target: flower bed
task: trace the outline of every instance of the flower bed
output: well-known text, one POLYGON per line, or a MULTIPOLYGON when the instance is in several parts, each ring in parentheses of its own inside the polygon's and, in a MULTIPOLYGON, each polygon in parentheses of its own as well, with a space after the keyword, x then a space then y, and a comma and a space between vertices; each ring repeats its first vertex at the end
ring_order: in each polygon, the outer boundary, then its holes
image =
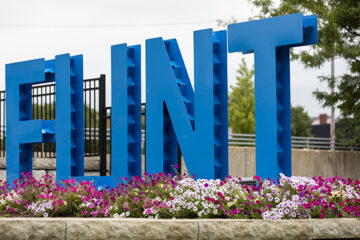
POLYGON ((122 183, 113 189, 103 188, 97 188, 90 182, 82 181, 78 183, 72 178, 58 185, 51 176, 45 175, 41 180, 37 180, 26 173, 22 179, 16 180, 13 189, 4 182, 0 182, 0 216, 17 216, 60 217, 70 216, 75 217, 103 217, 126 218, 226 218, 249 219, 269 219, 273 220, 288 219, 327 218, 358 218, 360 206, 360 181, 338 177, 325 178, 321 177, 308 178, 302 177, 288 177, 280 175, 279 184, 269 180, 262 181, 257 177, 253 178, 259 183, 255 186, 242 185, 239 178, 233 178, 229 176, 223 180, 213 180, 195 179, 185 174, 173 176, 161 173, 149 175, 145 173, 144 177, 137 177, 121 179, 122 183))

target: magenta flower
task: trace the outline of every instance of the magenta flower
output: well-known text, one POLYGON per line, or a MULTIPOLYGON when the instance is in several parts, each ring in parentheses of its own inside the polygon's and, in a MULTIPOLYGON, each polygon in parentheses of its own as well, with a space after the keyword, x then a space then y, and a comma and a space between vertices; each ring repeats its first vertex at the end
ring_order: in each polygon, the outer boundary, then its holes
POLYGON ((126 201, 123 205, 123 207, 125 211, 129 210, 129 203, 127 202, 126 201))
POLYGON ((139 203, 140 199, 138 197, 134 197, 133 200, 133 202, 137 205, 139 203))
MULTIPOLYGON (((187 218, 194 217, 194 212, 199 217, 254 218, 273 219, 271 220, 306 218, 360 217, 360 181, 338 177, 325 178, 321 177, 308 178, 302 177, 287 177, 281 174, 277 185, 271 178, 255 186, 241 185, 240 179, 228 177, 222 180, 215 180, 193 179, 186 174, 174 176, 170 174, 159 173, 150 175, 146 173, 142 177, 136 176, 112 189, 107 188, 101 189, 96 188, 92 182, 84 181, 77 183, 75 179, 64 180, 62 184, 57 184, 49 175, 38 180, 26 173, 22 179, 16 180, 13 187, 7 186, 6 182, 0 181, 0 200, 6 206, 3 213, 12 214, 25 211, 34 215, 45 217, 49 216, 108 217, 109 215, 120 218, 129 216, 144 217, 151 215, 170 218, 187 218), (87 210, 91 211, 88 215, 87 210)), ((260 181, 259 177, 253 178, 260 181)))

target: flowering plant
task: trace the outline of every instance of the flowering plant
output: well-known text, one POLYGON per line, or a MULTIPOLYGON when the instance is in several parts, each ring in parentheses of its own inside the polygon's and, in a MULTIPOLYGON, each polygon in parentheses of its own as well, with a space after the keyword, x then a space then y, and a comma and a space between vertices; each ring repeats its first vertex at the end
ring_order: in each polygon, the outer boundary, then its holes
POLYGON ((22 178, 15 181, 13 187, 0 180, 0 215, 13 216, 36 216, 51 217, 60 216, 125 218, 129 217, 164 218, 226 218, 267 219, 277 220, 286 219, 353 217, 359 217, 360 203, 360 181, 338 177, 325 178, 321 177, 287 177, 281 174, 278 184, 269 179, 263 181, 258 177, 253 177, 258 183, 254 186, 242 184, 241 179, 229 176, 222 180, 214 180, 196 179, 185 174, 172 176, 171 174, 149 174, 145 173, 143 177, 136 176, 130 179, 123 178, 116 188, 96 188, 91 182, 83 181, 78 182, 74 179, 68 179, 58 185, 50 175, 45 175, 39 180, 32 177, 30 173, 25 173, 22 178))

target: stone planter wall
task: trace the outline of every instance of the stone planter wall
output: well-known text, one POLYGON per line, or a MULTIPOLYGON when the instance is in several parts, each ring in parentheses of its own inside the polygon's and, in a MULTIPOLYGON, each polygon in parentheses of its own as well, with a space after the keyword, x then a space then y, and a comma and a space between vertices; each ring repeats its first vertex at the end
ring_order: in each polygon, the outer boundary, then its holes
POLYGON ((223 240, 228 239, 252 239, 256 240, 269 239, 360 239, 360 219, 319 219, 297 220, 266 221, 264 220, 231 220, 221 219, 199 220, 166 220, 144 219, 95 219, 73 218, 0 218, 0 239, 11 239, 15 240, 22 239, 80 240, 105 239, 139 239, 143 240, 150 239, 202 239, 206 240, 219 239, 223 240))

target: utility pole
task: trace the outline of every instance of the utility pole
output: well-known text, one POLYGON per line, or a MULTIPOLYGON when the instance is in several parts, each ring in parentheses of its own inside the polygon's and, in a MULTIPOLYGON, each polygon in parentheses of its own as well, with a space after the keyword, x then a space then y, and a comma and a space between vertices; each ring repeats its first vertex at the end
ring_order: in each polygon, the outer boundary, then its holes
MULTIPOLYGON (((333 103, 331 106, 331 123, 330 127, 331 145, 331 150, 335 150, 335 106, 333 103)), ((335 56, 333 55, 331 59, 331 96, 334 96, 335 90, 335 56)))

